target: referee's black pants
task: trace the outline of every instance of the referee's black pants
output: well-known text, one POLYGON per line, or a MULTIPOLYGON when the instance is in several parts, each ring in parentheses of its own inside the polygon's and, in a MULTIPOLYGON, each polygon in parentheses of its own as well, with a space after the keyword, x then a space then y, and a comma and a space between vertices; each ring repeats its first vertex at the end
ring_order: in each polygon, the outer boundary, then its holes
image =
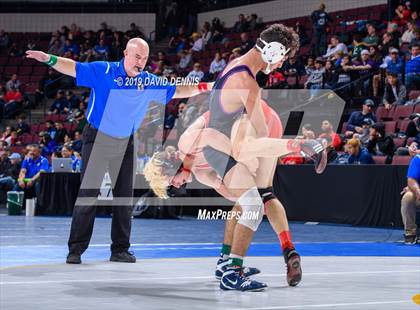
POLYGON ((83 145, 82 152, 81 186, 76 204, 74 208, 73 213, 70 236, 68 242, 69 252, 81 254, 87 249, 92 235, 97 206, 97 202, 96 197, 98 196, 105 172, 109 171, 111 178, 113 193, 112 209, 111 252, 116 253, 128 250, 130 246, 131 220, 132 211, 133 181, 133 153, 134 149, 133 140, 133 136, 125 138, 115 138, 102 133, 90 125, 86 125, 83 131, 82 138, 83 145))

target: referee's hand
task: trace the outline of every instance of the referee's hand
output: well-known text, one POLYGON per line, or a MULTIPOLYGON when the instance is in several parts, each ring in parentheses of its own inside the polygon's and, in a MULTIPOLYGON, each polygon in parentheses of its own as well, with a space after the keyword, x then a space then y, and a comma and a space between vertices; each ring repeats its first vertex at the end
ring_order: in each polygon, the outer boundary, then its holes
POLYGON ((26 50, 26 57, 32 59, 36 60, 40 62, 48 62, 51 56, 41 51, 28 50, 27 52, 26 50))

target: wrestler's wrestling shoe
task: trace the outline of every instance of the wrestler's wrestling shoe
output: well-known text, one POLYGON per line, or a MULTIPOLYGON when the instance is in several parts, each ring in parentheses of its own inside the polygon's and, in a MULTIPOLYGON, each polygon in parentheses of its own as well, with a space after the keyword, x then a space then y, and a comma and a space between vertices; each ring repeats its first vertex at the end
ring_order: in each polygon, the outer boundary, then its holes
POLYGON ((291 286, 297 286, 301 280, 302 279, 302 275, 301 262, 299 254, 293 249, 285 249, 284 253, 283 253, 285 261, 287 265, 287 283, 291 286))
MULTIPOLYGON (((223 274, 227 269, 229 264, 229 259, 218 258, 220 259, 217 262, 215 273, 215 276, 217 280, 220 280, 223 274)), ((251 267, 243 267, 242 269, 245 277, 249 277, 253 275, 258 274, 261 272, 259 269, 251 267)))
POLYGON ((250 291, 261 291, 263 290, 268 286, 264 283, 256 281, 244 276, 243 271, 241 267, 229 267, 223 274, 220 283, 220 288, 223 290, 227 290, 250 291))
POLYGON ((315 164, 315 169, 316 173, 320 174, 325 170, 327 163, 327 152, 323 145, 319 142, 321 141, 315 140, 310 139, 308 140, 303 140, 302 144, 300 146, 302 155, 307 157, 313 160, 315 164))

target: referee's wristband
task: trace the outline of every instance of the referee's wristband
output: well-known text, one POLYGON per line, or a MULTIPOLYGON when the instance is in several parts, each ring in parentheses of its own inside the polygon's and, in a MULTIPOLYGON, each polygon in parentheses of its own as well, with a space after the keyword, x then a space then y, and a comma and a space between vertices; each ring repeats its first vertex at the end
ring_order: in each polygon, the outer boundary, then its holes
POLYGON ((58 59, 58 57, 54 55, 49 54, 50 58, 47 62, 43 62, 47 65, 52 67, 53 66, 57 63, 58 59))

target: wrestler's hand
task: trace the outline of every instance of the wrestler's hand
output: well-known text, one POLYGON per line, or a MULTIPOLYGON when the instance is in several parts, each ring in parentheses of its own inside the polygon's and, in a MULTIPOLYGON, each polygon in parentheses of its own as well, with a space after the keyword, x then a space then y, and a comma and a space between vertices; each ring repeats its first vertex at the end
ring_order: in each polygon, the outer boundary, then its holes
POLYGON ((50 55, 47 54, 41 51, 28 50, 27 52, 26 50, 26 58, 28 58, 36 60, 40 62, 46 62, 50 60, 50 55))

